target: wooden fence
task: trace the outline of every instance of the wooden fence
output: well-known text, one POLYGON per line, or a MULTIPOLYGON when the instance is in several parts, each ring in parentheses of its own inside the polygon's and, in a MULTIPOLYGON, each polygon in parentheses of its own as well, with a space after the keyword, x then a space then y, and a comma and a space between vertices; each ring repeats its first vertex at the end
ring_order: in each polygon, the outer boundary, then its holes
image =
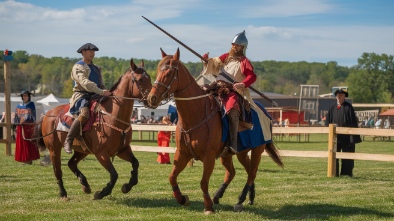
MULTIPOLYGON (((394 129, 381 129, 359 128, 338 127, 331 123, 329 127, 273 127, 273 136, 287 134, 310 136, 308 134, 328 134, 328 151, 307 151, 285 150, 280 150, 281 156, 292 157, 301 157, 324 158, 328 159, 327 177, 334 177, 336 169, 336 159, 344 159, 367 160, 379 161, 394 162, 394 155, 382 154, 358 153, 352 153, 336 152, 336 146, 337 134, 359 135, 364 136, 389 137, 394 137, 394 129)), ((133 124, 132 127, 133 131, 139 131, 139 138, 142 139, 142 132, 153 132, 152 139, 156 139, 155 132, 162 131, 175 131, 176 126, 158 125, 145 125, 133 124)), ((131 145, 133 151, 158 152, 158 146, 143 146, 131 145)), ((159 152, 175 153, 175 148, 171 147, 161 147, 159 152)), ((7 142, 5 139, 0 139, 0 143, 7 142)), ((265 152, 263 155, 267 155, 265 152)))
MULTIPOLYGON (((281 156, 294 157, 301 157, 324 158, 328 158, 327 177, 335 177, 336 165, 336 159, 345 159, 366 160, 381 161, 394 162, 394 155, 382 154, 358 153, 352 153, 336 152, 336 146, 337 134, 359 135, 364 136, 389 137, 394 136, 394 129, 381 129, 359 128, 338 127, 334 124, 330 124, 330 127, 273 127, 273 135, 293 134, 298 136, 303 135, 309 138, 309 134, 328 134, 328 151, 307 151, 285 150, 280 150, 281 156)), ((144 125, 133 125, 133 130, 142 132, 143 131, 175 131, 176 126, 145 125, 144 125)), ((158 152, 158 148, 151 146, 138 146, 132 145, 132 150, 137 151, 158 152)), ((175 153, 175 148, 171 147, 161 147, 159 152, 175 153)), ((262 154, 268 156, 265 152, 262 154)))

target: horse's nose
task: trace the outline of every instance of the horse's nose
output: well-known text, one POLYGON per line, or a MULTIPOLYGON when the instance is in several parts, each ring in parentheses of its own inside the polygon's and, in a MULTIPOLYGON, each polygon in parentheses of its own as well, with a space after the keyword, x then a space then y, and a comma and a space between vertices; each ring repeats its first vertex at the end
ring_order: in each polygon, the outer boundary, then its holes
POLYGON ((152 94, 149 94, 148 96, 148 100, 147 98, 149 104, 152 106, 157 106, 155 105, 157 100, 157 99, 156 95, 152 94))

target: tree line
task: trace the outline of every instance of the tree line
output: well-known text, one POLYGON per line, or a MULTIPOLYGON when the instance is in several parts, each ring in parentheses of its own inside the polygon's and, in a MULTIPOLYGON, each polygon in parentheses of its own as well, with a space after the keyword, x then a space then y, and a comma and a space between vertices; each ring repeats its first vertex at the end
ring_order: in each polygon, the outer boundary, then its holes
MULTIPOLYGON (((354 102, 365 103, 393 103, 394 83, 394 60, 393 55, 370 53, 363 53, 358 59, 358 63, 352 67, 340 66, 334 61, 323 63, 314 62, 310 63, 303 61, 297 62, 275 61, 252 61, 257 77, 253 87, 261 91, 278 93, 288 95, 300 94, 300 84, 306 84, 319 85, 320 94, 331 93, 332 86, 348 86, 349 94, 354 102)), ((11 63, 11 93, 16 94, 23 90, 35 91, 39 94, 44 95, 51 93, 59 97, 66 98, 71 97, 73 84, 70 75, 72 66, 82 58, 55 57, 47 58, 40 55, 30 54, 26 51, 16 51, 12 54, 14 59, 11 63)), ((130 60, 108 57, 96 57, 93 62, 101 67, 105 86, 109 88, 128 70, 130 60)), ((145 70, 155 80, 157 66, 160 60, 144 60, 145 70)), ((201 62, 188 62, 184 64, 195 78, 201 73, 203 66, 201 62)), ((4 81, 0 81, 0 92, 4 92, 4 81)), ((4 76, 4 65, 1 61, 0 72, 4 76)), ((136 64, 140 64, 141 58, 133 59, 136 64)), ((2 56, 4 51, 0 51, 2 56)))

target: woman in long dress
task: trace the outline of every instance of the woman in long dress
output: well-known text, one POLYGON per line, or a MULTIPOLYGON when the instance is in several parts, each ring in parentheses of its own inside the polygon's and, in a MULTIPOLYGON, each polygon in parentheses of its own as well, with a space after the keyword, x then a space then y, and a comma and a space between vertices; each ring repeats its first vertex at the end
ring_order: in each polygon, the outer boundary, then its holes
POLYGON ((34 131, 34 123, 36 119, 36 111, 34 102, 31 101, 31 96, 32 94, 28 91, 24 91, 20 94, 23 101, 17 107, 15 113, 15 118, 14 123, 21 124, 16 126, 16 140, 15 159, 17 162, 21 162, 27 164, 32 164, 32 161, 40 158, 40 154, 38 149, 36 145, 31 141, 24 139, 30 139, 34 131))

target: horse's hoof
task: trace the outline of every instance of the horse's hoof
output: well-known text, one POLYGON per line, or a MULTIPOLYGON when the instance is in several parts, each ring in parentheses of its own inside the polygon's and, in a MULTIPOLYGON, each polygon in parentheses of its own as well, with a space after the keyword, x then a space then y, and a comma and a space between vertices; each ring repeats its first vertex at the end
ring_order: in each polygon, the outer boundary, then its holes
POLYGON ((214 197, 213 200, 214 205, 215 204, 219 204, 219 198, 214 197))
POLYGON ((61 197, 61 200, 65 202, 69 201, 69 199, 66 195, 65 197, 61 197))
POLYGON ((248 201, 250 202, 247 204, 252 205, 255 203, 253 201, 248 201))
POLYGON ((125 183, 122 187, 121 190, 124 194, 128 193, 131 189, 131 187, 127 184, 129 183, 125 183))
POLYGON ((211 215, 215 213, 212 211, 204 211, 204 215, 211 215))
POLYGON ((94 200, 102 199, 103 198, 100 194, 101 192, 100 191, 96 191, 94 195, 94 200))
POLYGON ((82 189, 84 193, 89 194, 91 193, 91 189, 90 186, 85 187, 87 186, 82 186, 82 189))
POLYGON ((234 205, 234 209, 233 207, 234 212, 243 212, 244 210, 244 208, 242 204, 238 204, 234 205))
POLYGON ((184 195, 185 201, 186 202, 182 205, 185 206, 189 206, 190 204, 189 197, 186 195, 184 195))

